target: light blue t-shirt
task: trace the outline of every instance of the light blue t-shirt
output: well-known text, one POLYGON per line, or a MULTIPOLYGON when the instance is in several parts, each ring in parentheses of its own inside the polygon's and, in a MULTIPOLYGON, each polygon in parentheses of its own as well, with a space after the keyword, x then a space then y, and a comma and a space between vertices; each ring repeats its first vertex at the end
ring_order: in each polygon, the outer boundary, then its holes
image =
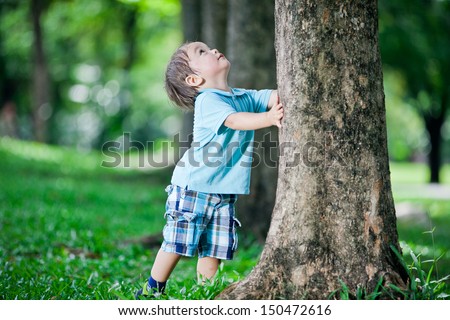
POLYGON ((258 90, 232 89, 231 93, 215 89, 205 89, 200 91, 195 102, 193 138, 192 144, 177 164, 173 173, 171 183, 190 190, 208 193, 231 194, 249 194, 254 134, 254 130, 234 130, 225 126, 224 122, 230 114, 238 112, 266 112, 272 90, 258 90))

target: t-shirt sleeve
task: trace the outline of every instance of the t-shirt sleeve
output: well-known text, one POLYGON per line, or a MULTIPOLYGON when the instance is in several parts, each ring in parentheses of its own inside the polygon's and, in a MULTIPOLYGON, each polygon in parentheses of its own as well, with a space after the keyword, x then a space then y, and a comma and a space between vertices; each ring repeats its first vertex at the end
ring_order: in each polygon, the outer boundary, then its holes
POLYGON ((216 94, 212 93, 208 93, 200 96, 196 99, 195 110, 199 114, 198 123, 199 127, 203 127, 212 130, 214 133, 219 134, 221 130, 223 124, 227 117, 232 114, 237 112, 233 107, 216 94))
POLYGON ((269 89, 265 89, 261 90, 247 90, 247 92, 251 97, 253 101, 253 112, 258 113, 267 111, 267 109, 271 94, 273 90, 269 89))

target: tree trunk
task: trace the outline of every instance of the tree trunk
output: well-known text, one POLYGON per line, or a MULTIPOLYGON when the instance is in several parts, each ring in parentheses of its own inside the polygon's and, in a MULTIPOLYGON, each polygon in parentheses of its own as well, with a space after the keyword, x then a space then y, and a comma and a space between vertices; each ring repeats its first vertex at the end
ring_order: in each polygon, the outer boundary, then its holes
MULTIPOLYGON (((18 138, 17 111, 16 104, 14 100, 14 96, 17 90, 17 81, 8 75, 6 68, 6 59, 0 55, 0 136, 8 136, 18 138)), ((0 19, 2 13, 0 7, 0 19)), ((0 44, 2 39, 0 33, 0 44)))
POLYGON ((390 245, 399 249, 394 205, 391 190, 387 148, 383 85, 377 33, 377 1, 297 0, 277 0, 275 12, 278 90, 285 108, 285 117, 280 135, 279 174, 274 212, 266 243, 259 263, 245 280, 224 291, 219 298, 226 299, 272 299, 276 298, 295 299, 326 299, 334 291, 340 289, 340 279, 354 292, 363 287, 370 294, 382 276, 385 285, 390 282, 403 286, 405 276, 390 245))
POLYGON ((42 31, 40 18, 44 10, 44 0, 31 0, 31 11, 33 31, 34 40, 33 44, 34 56, 34 67, 32 89, 32 104, 34 128, 34 135, 36 140, 42 142, 46 142, 47 128, 47 121, 50 115, 51 108, 49 102, 49 76, 43 46, 42 31))
POLYGON ((205 42, 210 48, 215 48, 224 54, 227 55, 226 41, 227 37, 227 27, 228 5, 228 0, 202 0, 202 34, 201 41, 205 42))
POLYGON ((425 122, 425 126, 429 134, 430 142, 430 152, 428 156, 428 162, 430 173, 430 183, 440 183, 440 171, 442 164, 442 154, 441 150, 442 138, 441 132, 443 124, 445 123, 446 115, 448 107, 448 94, 445 92, 442 96, 440 102, 440 108, 437 108, 438 112, 431 112, 427 114, 422 114, 425 122))
MULTIPOLYGON (((184 40, 189 42, 198 41, 202 41, 212 48, 216 48, 225 53, 226 35, 227 0, 182 0, 182 11, 183 33, 184 40)), ((192 142, 193 122, 193 112, 186 112, 183 116, 182 127, 178 138, 179 150, 175 162, 178 161, 189 148, 192 142)))
POLYGON ((430 172, 430 176, 429 183, 440 183, 440 169, 442 164, 441 157, 441 145, 442 139, 441 132, 442 126, 445 120, 442 116, 437 118, 433 117, 426 117, 425 122, 426 128, 429 134, 430 142, 430 152, 428 156, 428 164, 430 172))
MULTIPOLYGON (((195 41, 200 41, 201 37, 201 20, 202 9, 201 0, 182 0, 182 19, 183 35, 184 41, 194 42, 195 41)), ((192 142, 193 124, 193 112, 184 112, 182 120, 182 125, 180 133, 178 137, 179 151, 176 156, 175 163, 178 161, 189 148, 192 142)))
MULTIPOLYGON (((228 33, 227 56, 232 63, 229 80, 231 86, 236 87, 260 89, 276 87, 276 76, 274 40, 274 0, 230 0, 228 23, 228 33)), ((255 134, 255 158, 250 187, 250 195, 241 197, 237 203, 237 211, 242 224, 242 235, 252 234, 261 242, 265 241, 275 200, 277 172, 277 163, 278 153, 276 148, 278 141, 277 129, 271 129, 257 130, 255 134)))
POLYGON ((182 18, 183 36, 185 41, 200 41, 201 35, 201 17, 202 11, 201 0, 182 0, 182 18))

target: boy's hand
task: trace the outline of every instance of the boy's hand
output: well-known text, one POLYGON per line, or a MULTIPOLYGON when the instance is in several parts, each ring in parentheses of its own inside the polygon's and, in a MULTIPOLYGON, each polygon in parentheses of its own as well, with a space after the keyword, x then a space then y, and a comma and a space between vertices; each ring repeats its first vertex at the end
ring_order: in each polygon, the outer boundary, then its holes
POLYGON ((266 114, 266 115, 268 118, 271 125, 275 125, 279 128, 281 128, 281 121, 284 115, 284 110, 282 104, 278 102, 278 103, 269 110, 266 114))

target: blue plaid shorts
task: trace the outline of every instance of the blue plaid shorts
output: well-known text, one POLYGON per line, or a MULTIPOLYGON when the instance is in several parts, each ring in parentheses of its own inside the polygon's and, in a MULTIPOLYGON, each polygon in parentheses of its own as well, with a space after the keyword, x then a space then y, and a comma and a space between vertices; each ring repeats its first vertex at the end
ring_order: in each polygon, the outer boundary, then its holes
POLYGON ((185 189, 175 185, 169 185, 166 189, 168 196, 166 207, 165 217, 167 221, 163 231, 163 236, 164 240, 161 247, 163 251, 191 257, 195 255, 198 250, 198 257, 212 257, 223 260, 231 260, 237 247, 238 239, 236 229, 241 224, 234 216, 235 211, 234 206, 237 199, 237 195, 203 193, 185 189))

